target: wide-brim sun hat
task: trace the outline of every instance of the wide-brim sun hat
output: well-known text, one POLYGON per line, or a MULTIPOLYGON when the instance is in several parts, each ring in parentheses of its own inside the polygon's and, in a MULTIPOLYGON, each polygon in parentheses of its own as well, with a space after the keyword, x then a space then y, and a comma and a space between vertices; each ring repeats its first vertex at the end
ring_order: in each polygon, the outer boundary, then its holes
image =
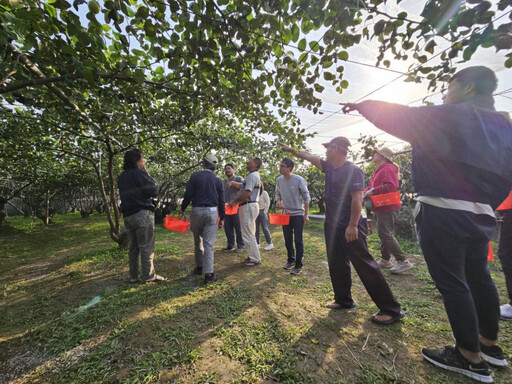
POLYGON ((393 162, 393 158, 394 154, 392 150, 386 147, 382 147, 384 148, 376 149, 375 148, 375 152, 379 154, 391 162, 393 162))

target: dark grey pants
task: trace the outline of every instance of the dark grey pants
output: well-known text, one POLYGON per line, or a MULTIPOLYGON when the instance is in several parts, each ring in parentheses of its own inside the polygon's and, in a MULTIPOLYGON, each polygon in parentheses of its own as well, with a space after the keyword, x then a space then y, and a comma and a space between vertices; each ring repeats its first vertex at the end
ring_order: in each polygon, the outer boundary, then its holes
POLYGON ((133 280, 138 279, 139 269, 139 256, 141 261, 142 273, 141 279, 145 280, 152 279, 155 273, 153 262, 155 246, 154 231, 154 213, 147 210, 142 210, 134 214, 123 218, 129 241, 129 256, 130 278, 133 280))
POLYGON ((381 256, 383 260, 389 261, 392 255, 397 261, 401 262, 406 260, 405 254, 403 252, 394 235, 394 228, 398 215, 398 210, 387 212, 382 212, 376 213, 377 221, 377 229, 378 235, 381 241, 381 256))

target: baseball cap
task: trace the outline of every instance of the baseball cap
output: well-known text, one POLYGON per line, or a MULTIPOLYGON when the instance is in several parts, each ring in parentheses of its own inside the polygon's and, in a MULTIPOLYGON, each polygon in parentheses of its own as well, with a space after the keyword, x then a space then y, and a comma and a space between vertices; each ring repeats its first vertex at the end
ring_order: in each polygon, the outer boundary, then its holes
POLYGON ((217 160, 216 156, 209 154, 208 154, 204 156, 203 160, 208 163, 216 165, 218 164, 218 160, 217 160))
POLYGON ((333 138, 330 142, 321 144, 326 147, 332 146, 336 146, 346 150, 348 150, 348 147, 352 145, 351 144, 349 140, 345 137, 344 137, 341 136, 333 138))

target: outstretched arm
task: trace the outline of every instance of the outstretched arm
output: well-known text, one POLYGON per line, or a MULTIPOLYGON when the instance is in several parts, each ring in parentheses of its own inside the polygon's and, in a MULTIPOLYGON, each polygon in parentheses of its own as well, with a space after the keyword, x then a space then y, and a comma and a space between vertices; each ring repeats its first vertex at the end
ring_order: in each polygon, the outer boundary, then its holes
POLYGON ((316 167, 320 170, 323 171, 323 169, 320 157, 313 155, 306 151, 301 150, 297 150, 291 147, 281 143, 279 143, 279 144, 281 148, 284 152, 288 152, 302 159, 306 160, 310 162, 316 167))

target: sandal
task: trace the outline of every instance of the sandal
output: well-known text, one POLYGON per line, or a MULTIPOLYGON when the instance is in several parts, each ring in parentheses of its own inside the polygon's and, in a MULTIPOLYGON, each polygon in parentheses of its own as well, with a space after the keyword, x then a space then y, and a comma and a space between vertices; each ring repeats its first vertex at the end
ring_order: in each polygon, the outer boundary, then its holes
POLYGON ((159 282, 167 281, 167 278, 155 274, 154 278, 149 280, 146 280, 145 283, 156 282, 158 283, 159 282))
POLYGON ((333 302, 326 304, 326 307, 330 309, 336 310, 351 309, 356 307, 357 306, 355 302, 354 302, 350 305, 343 305, 334 301, 333 302))
POLYGON ((246 263, 245 262, 245 266, 250 267, 256 266, 261 264, 261 262, 258 262, 250 261, 246 263))
POLYGON ((399 314, 394 316, 387 313, 381 310, 370 318, 372 322, 373 322, 380 325, 390 325, 398 321, 405 316, 405 312, 401 309, 399 314), (387 316, 391 317, 387 320, 381 320, 375 317, 376 316, 387 316))

